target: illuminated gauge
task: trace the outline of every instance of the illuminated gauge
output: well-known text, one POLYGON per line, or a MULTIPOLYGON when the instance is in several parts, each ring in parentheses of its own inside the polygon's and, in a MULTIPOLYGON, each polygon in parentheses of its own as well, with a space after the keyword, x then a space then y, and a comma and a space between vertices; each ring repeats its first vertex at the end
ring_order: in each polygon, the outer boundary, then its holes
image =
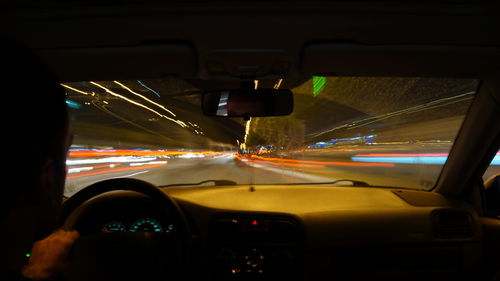
POLYGON ((103 226, 101 229, 102 231, 107 233, 114 232, 122 231, 126 231, 126 229, 124 225, 120 222, 116 221, 112 221, 103 225, 103 226))
POLYGON ((153 219, 149 218, 143 218, 136 221, 132 224, 130 228, 130 232, 161 232, 163 231, 162 227, 159 222, 153 219))
POLYGON ((173 224, 170 224, 166 227, 165 232, 171 232, 175 230, 175 228, 173 224))

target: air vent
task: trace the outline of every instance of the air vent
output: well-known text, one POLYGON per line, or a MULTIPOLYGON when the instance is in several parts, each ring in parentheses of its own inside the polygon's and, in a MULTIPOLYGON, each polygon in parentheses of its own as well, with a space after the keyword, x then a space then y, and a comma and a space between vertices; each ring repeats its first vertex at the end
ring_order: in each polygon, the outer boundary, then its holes
POLYGON ((434 236, 438 238, 451 239, 469 238, 473 236, 474 232, 474 225, 471 216, 467 213, 462 211, 446 210, 441 210, 435 212, 432 217, 433 221, 433 226, 434 236))

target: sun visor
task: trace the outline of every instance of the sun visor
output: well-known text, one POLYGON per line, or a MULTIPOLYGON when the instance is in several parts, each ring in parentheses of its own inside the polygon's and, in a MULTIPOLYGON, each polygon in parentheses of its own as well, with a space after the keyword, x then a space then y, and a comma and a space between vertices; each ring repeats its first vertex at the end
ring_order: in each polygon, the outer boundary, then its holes
POLYGON ((156 78, 168 76, 191 77, 197 74, 197 58, 195 48, 188 44, 176 43, 174 44, 151 45, 145 46, 114 47, 75 49, 38 50, 37 53, 56 73, 60 80, 68 82, 72 81, 95 80, 122 80, 133 79, 156 78))
POLYGON ((500 62, 500 49, 489 47, 432 46, 390 45, 363 45, 351 44, 320 43, 307 45, 304 49, 301 66, 302 74, 313 75, 359 76, 440 77, 460 77, 475 78, 484 76, 488 73, 496 71, 500 62))

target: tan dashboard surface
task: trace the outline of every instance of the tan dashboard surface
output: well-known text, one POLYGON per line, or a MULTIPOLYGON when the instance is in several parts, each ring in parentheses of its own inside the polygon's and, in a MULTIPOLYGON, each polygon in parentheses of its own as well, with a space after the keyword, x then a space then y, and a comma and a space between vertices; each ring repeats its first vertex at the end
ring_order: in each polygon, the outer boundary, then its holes
POLYGON ((289 215, 297 219, 303 226, 306 238, 306 244, 310 247, 319 247, 354 244, 359 245, 366 244, 421 243, 440 242, 432 235, 432 212, 441 209, 460 209, 471 213, 471 217, 477 217, 466 203, 443 200, 442 196, 436 193, 409 191, 430 198, 434 198, 437 203, 420 206, 415 206, 408 203, 395 193, 393 189, 321 186, 267 186, 245 186, 168 188, 164 191, 173 198, 198 221, 197 224, 206 225, 211 216, 218 213, 273 214, 289 215))

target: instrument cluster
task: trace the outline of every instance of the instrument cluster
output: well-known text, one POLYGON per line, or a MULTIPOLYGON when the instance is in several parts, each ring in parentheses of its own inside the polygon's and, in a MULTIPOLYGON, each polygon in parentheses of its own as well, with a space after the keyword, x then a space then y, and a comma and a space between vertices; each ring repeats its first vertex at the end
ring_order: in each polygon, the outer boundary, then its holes
POLYGON ((114 221, 116 220, 106 222, 102 225, 101 230, 103 233, 122 232, 172 232, 176 229, 173 224, 169 224, 163 225, 155 219, 151 218, 139 218, 128 225, 120 221, 114 221))

